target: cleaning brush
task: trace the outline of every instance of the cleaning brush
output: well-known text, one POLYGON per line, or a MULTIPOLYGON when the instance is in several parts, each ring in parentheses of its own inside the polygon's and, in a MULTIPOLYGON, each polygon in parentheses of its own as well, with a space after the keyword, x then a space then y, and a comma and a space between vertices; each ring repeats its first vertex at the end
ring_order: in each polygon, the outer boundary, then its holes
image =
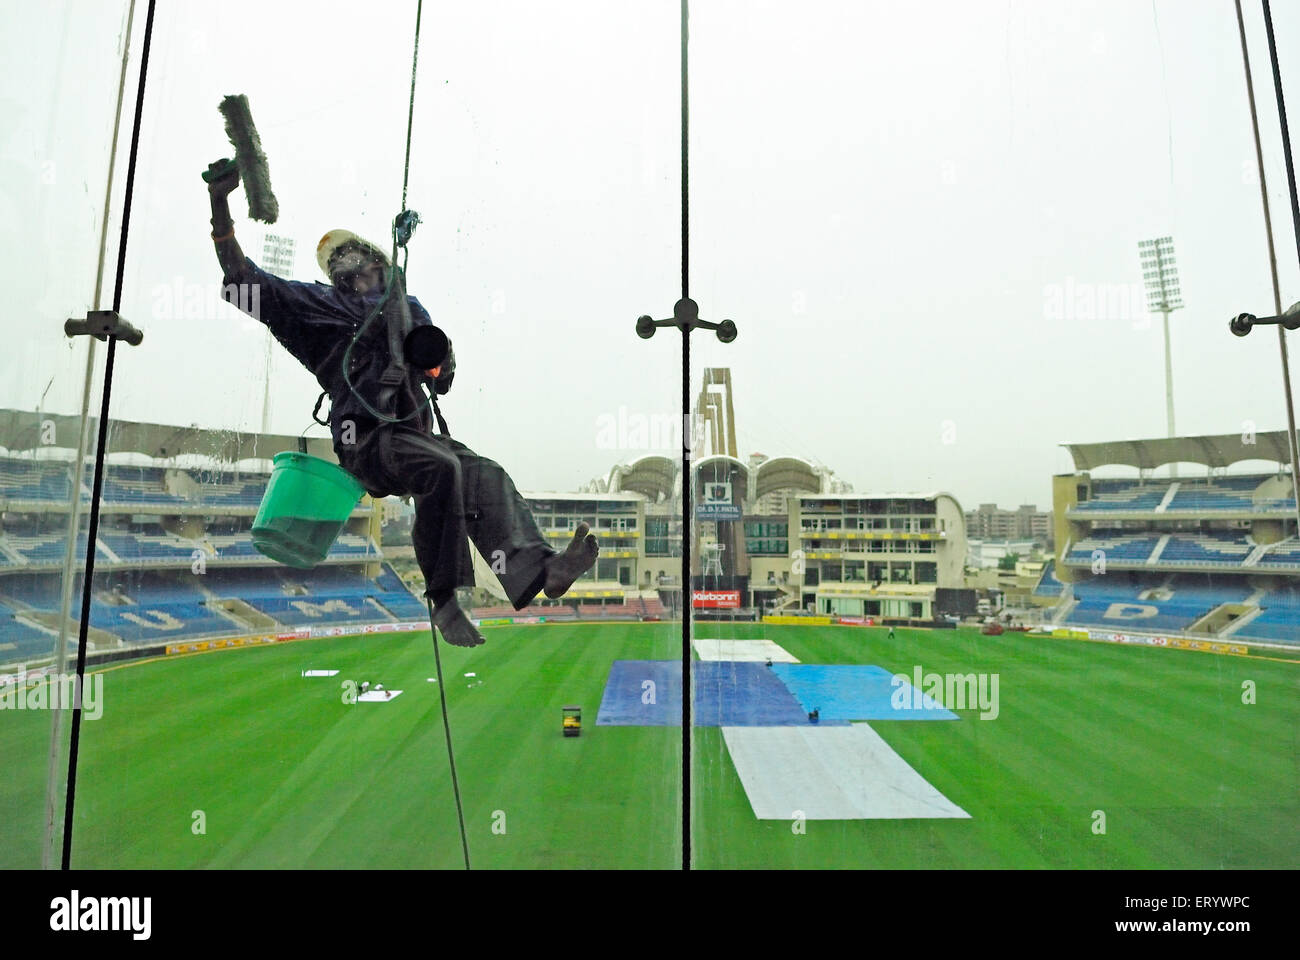
POLYGON ((270 224, 278 219, 278 203, 271 188, 267 158, 262 150, 260 139, 252 120, 247 95, 228 95, 221 101, 219 108, 226 121, 226 132, 235 150, 235 160, 248 202, 249 218, 270 224))

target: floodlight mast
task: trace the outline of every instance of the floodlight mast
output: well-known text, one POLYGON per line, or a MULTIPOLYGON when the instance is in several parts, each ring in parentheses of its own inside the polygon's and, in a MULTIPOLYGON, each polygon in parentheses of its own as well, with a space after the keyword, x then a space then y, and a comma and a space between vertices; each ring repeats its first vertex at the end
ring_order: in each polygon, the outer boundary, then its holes
MULTIPOLYGON (((265 232, 264 239, 262 265, 269 271, 287 279, 293 279, 294 269, 295 242, 293 238, 265 232)), ((264 377, 264 390, 262 402, 261 430, 264 435, 270 433, 269 416, 270 386, 273 358, 273 349, 277 343, 269 328, 265 332, 264 377)))
MULTIPOLYGON (((1144 241, 1138 244, 1149 309, 1159 310, 1163 318, 1167 428, 1167 436, 1173 439, 1176 435, 1172 377, 1172 358, 1169 313, 1183 306, 1181 298, 1172 237, 1167 236, 1144 241)), ((1177 478, 1177 465, 1170 464, 1170 477, 1177 478)))

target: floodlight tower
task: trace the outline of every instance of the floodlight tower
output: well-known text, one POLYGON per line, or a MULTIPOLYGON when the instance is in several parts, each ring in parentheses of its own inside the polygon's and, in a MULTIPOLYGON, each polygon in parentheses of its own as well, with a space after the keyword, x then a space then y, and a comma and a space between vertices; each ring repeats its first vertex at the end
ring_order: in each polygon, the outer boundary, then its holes
MULTIPOLYGON (((1167 428, 1167 437, 1175 437, 1175 421, 1172 376, 1172 364, 1169 313, 1183 306, 1180 290, 1172 237, 1167 236, 1139 242, 1138 246, 1147 298, 1147 311, 1159 311, 1163 317, 1165 363, 1167 428)), ((1176 477, 1176 467, 1171 465, 1170 477, 1176 477)))
MULTIPOLYGON (((267 232, 264 237, 262 264, 264 268, 275 275, 289 279, 293 278, 295 259, 295 238, 277 235, 267 232)), ((274 337, 268 328, 266 335, 264 366, 264 390, 261 425, 261 430, 264 435, 269 432, 269 388, 271 377, 273 347, 275 343, 274 337)))

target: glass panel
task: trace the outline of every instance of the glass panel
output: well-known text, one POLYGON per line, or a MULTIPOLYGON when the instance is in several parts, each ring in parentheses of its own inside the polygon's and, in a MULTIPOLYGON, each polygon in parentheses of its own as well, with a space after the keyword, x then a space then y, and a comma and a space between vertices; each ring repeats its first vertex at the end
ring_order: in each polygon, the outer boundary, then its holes
MULTIPOLYGON (((692 626, 701 675, 694 741, 692 851, 699 868, 1207 868, 1291 866, 1299 855, 1293 662, 1300 630, 1296 609, 1295 532, 1279 362, 1272 327, 1240 341, 1226 327, 1235 313, 1274 314, 1236 20, 1231 3, 785 3, 700 2, 691 17, 691 288, 704 320, 734 319, 740 335, 732 345, 695 334, 691 392, 722 428, 725 444, 702 450, 695 495, 734 506, 743 518, 696 524, 697 584, 709 599, 692 626), (1167 417, 1164 318, 1149 311, 1138 242, 1172 236, 1181 287, 1169 295, 1175 418, 1167 417), (758 523, 788 522, 789 550, 773 556, 758 523)), ((1246 7, 1283 290, 1294 289, 1298 276, 1266 43, 1258 5, 1246 7)), ((1300 35, 1297 8, 1274 3, 1278 39, 1300 35)), ((1295 85, 1300 47, 1282 42, 1282 75, 1295 85)))
MULTIPOLYGON (((0 99, 0 219, 6 226, 1 249, 7 268, 0 373, 0 711, 0 751, 7 772, 0 786, 0 868, 35 868, 60 865, 68 741, 76 666, 81 579, 74 571, 85 566, 86 524, 84 505, 74 512, 76 463, 89 372, 91 410, 98 411, 103 350, 88 338, 68 339, 63 330, 67 318, 84 318, 92 308, 111 306, 117 224, 103 224, 127 4, 80 5, 76 11, 27 4, 7 10, 0 51, 8 94, 0 99), (106 276, 96 303, 102 239, 106 239, 106 276), (64 602, 73 616, 59 629, 64 602), (69 558, 68 535, 81 527, 69 558)), ((105 710, 103 677, 88 675, 83 732, 94 727, 105 710)), ((90 636, 89 652, 100 651, 99 637, 90 636)))
MULTIPOLYGON (((86 737, 75 863, 83 867, 461 867, 464 862, 438 699, 446 693, 471 863, 477 868, 601 867, 672 868, 680 864, 680 728, 671 707, 681 627, 668 621, 680 535, 670 521, 643 538, 656 517, 671 518, 674 474, 649 457, 674 455, 671 436, 652 446, 646 428, 676 425, 678 344, 668 335, 646 344, 634 336, 637 314, 670 309, 677 263, 663 251, 675 211, 676 101, 660 95, 676 79, 676 14, 649 3, 611 13, 606 6, 465 5, 424 11, 408 202, 424 219, 410 242, 406 290, 454 344, 455 383, 438 401, 454 443, 408 426, 405 442, 350 399, 338 352, 376 298, 317 267, 317 238, 344 227, 391 253, 390 226, 401 200, 414 4, 326 5, 305 22, 301 9, 240 2, 231 7, 162 6, 158 13, 123 309, 146 329, 144 344, 120 351, 103 540, 107 549, 91 618, 134 659, 115 674, 119 706, 86 737), (261 271, 224 303, 201 169, 229 152, 216 106, 235 82, 248 97, 282 214, 272 228, 249 220, 244 187, 230 196, 236 242, 261 271), (336 537, 308 489, 266 492, 274 455, 296 451, 302 435, 310 455, 343 462, 374 494, 416 494, 417 502, 343 495, 336 537), (442 684, 437 679, 425 603, 426 571, 476 623, 487 643, 470 649, 441 643, 442 684), (569 545, 580 522, 598 531, 600 551, 566 575, 549 558, 569 545), (309 570, 271 561, 254 547, 255 534, 305 556, 317 529, 326 558, 309 570), (335 384, 336 439, 309 419, 320 386, 304 363, 335 384), (471 551, 457 535, 449 485, 458 472, 471 551), (233 49, 214 40, 230 22, 256 24, 233 49), (190 64, 220 58, 219 72, 190 69, 190 64)), ((353 350, 382 374, 387 338, 366 332, 353 350)), ((363 369, 353 381, 369 404, 380 402, 363 369)))

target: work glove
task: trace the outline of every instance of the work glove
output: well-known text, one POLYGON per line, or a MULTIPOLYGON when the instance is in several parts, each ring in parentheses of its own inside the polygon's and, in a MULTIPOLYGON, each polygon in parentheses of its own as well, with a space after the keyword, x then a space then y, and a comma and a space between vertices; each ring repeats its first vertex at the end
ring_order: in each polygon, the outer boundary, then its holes
POLYGON ((239 185, 240 179, 238 169, 233 160, 226 159, 213 162, 207 170, 203 172, 202 177, 208 185, 210 195, 215 199, 224 199, 239 185))

